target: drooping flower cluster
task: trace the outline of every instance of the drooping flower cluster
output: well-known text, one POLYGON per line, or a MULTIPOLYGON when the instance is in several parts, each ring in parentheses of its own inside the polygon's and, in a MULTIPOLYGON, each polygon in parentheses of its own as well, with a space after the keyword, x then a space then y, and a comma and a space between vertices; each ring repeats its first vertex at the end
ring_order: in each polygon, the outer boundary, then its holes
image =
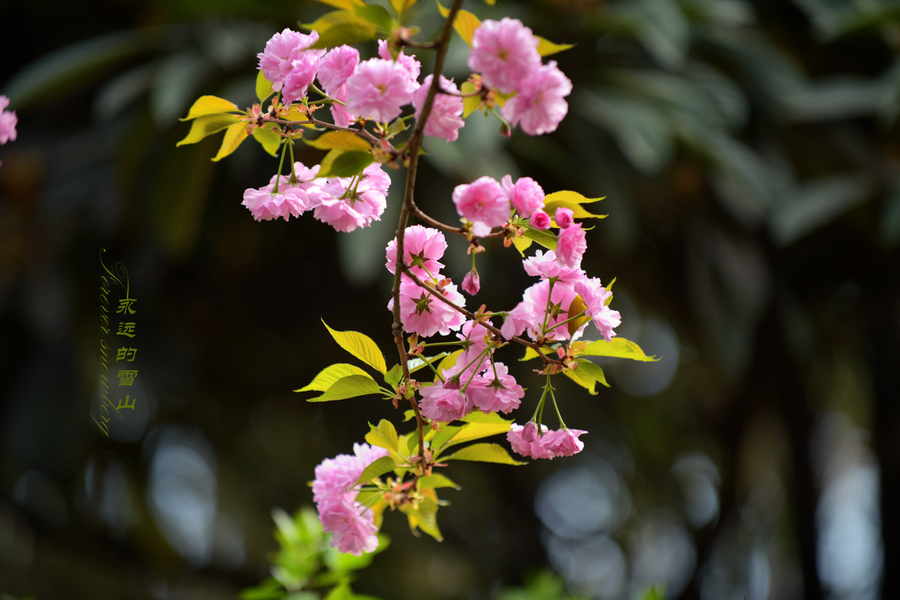
POLYGON ((341 454, 334 458, 326 459, 315 468, 315 478, 312 485, 315 503, 325 532, 333 534, 332 546, 345 553, 350 553, 358 556, 365 552, 373 552, 378 546, 377 529, 372 511, 364 508, 357 500, 358 490, 353 489, 366 467, 377 459, 387 455, 387 450, 372 447, 367 444, 354 444, 354 455, 341 454))
POLYGON ((312 210, 315 218, 330 225, 339 231, 347 232, 369 225, 380 218, 386 207, 386 197, 390 183, 390 178, 377 163, 370 164, 359 176, 348 178, 337 177, 316 179, 319 165, 308 168, 298 161, 294 166, 294 177, 274 176, 268 185, 258 189, 245 190, 243 205, 249 209, 256 220, 268 220, 281 217, 288 221, 289 216, 297 217, 304 212, 312 210))
POLYGON ((499 412, 508 413, 519 406, 524 390, 508 372, 506 365, 493 359, 493 348, 489 345, 490 333, 484 325, 470 320, 464 324, 458 338, 464 342, 464 349, 453 367, 442 369, 442 379, 430 386, 421 388, 421 407, 423 415, 438 422, 447 422, 460 419, 477 409, 485 413, 499 412))
POLYGON ((15 141, 17 136, 16 126, 17 124, 17 117, 15 111, 5 111, 9 105, 10 101, 7 96, 0 95, 0 145, 4 145, 9 141, 15 141))
POLYGON ((580 266, 586 247, 584 232, 580 223, 574 223, 572 209, 561 207, 556 210, 555 216, 557 223, 561 228, 555 252, 538 250, 534 256, 523 261, 525 271, 532 276, 540 277, 540 281, 525 290, 522 301, 508 313, 500 331, 507 340, 526 331, 532 339, 558 340, 569 339, 579 336, 588 321, 570 331, 570 324, 580 316, 588 317, 608 343, 615 334, 614 328, 621 323, 620 312, 609 309, 608 302, 613 293, 603 287, 599 278, 589 278, 580 266))
MULTIPOLYGON (((459 329, 465 320, 462 314, 427 290, 421 287, 404 273, 401 277, 400 292, 400 311, 405 331, 418 334, 423 337, 429 337, 439 333, 447 336, 451 330, 459 329)), ((415 276, 428 283, 442 294, 445 299, 455 305, 461 307, 465 306, 465 298, 459 293, 455 284, 441 275, 440 270, 443 266, 439 261, 447 247, 443 233, 435 229, 417 225, 406 228, 404 236, 404 261, 415 276)), ((387 269, 394 274, 397 267, 397 249, 396 240, 390 241, 386 249, 387 269)), ((393 310, 393 297, 388 304, 388 310, 393 310)))
POLYGON ((452 199, 460 216, 471 224, 472 234, 476 237, 484 237, 490 234, 494 227, 501 227, 507 223, 514 211, 523 217, 528 218, 542 212, 545 195, 539 184, 529 177, 521 177, 513 184, 511 176, 506 175, 500 183, 488 176, 483 176, 471 183, 456 186, 452 194, 452 199))
POLYGON ((519 125, 528 135, 540 135, 554 131, 567 113, 568 106, 565 99, 572 91, 571 81, 560 71, 555 60, 543 65, 537 48, 539 42, 530 29, 517 20, 504 17, 501 21, 485 20, 474 32, 468 64, 470 68, 480 73, 484 84, 506 94, 515 93, 504 105, 501 114, 513 126, 519 125))
POLYGON ((513 424, 507 434, 507 438, 515 452, 523 456, 538 459, 551 459, 556 457, 571 456, 581 451, 585 445, 578 438, 587 431, 581 430, 564 428, 551 431, 543 424, 539 429, 535 421, 529 421, 525 426, 513 424))

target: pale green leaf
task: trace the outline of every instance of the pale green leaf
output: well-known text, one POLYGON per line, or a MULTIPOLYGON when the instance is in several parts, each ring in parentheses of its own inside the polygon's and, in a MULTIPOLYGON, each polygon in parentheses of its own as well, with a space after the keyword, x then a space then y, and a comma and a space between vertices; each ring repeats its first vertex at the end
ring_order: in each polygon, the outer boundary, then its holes
POLYGON ((525 463, 514 460, 504 448, 497 444, 479 443, 463 448, 452 455, 442 459, 443 461, 454 460, 459 460, 505 464, 516 465, 520 465, 525 463))
POLYGON ((581 296, 577 295, 572 301, 567 311, 567 316, 573 320, 567 322, 567 326, 570 337, 587 322, 590 321, 590 317, 582 314, 586 311, 586 306, 581 296), (583 315, 581 316, 576 318, 576 315, 583 315))
POLYGON ((532 245, 533 241, 529 238, 522 236, 516 236, 513 240, 513 245, 519 252, 521 256, 525 257, 525 251, 532 245))
POLYGON ((559 191, 547 195, 544 200, 544 210, 548 215, 553 216, 558 208, 565 207, 573 210, 573 218, 605 218, 607 215, 599 215, 591 213, 581 205, 597 202, 602 200, 606 197, 594 198, 587 198, 577 192, 571 191, 559 191))
POLYGON ((502 421, 498 423, 468 423, 460 427, 460 430, 450 438, 445 447, 453 446, 462 443, 508 432, 513 421, 502 421))
MULTIPOLYGON (((482 100, 481 96, 477 95, 472 96, 467 96, 463 98, 463 103, 464 109, 463 114, 463 118, 467 118, 472 112, 476 111, 481 104, 482 100)), ((469 94, 474 93, 476 89, 473 83, 466 81, 460 85, 460 90, 462 94, 469 94)))
POLYGON ((397 387, 403 376, 403 371, 400 365, 398 364, 392 367, 385 375, 385 382, 389 385, 396 390, 397 387))
POLYGON ((321 395, 307 400, 309 402, 320 402, 340 400, 372 394, 380 394, 381 390, 378 385, 368 374, 364 375, 352 375, 344 377, 338 380, 321 395))
POLYGON ((387 371, 384 357, 373 340, 364 334, 352 331, 338 331, 331 329, 323 320, 323 323, 337 343, 345 350, 383 374, 387 371))
POLYGON ((321 3, 337 8, 342 9, 352 10, 355 6, 362 6, 365 4, 364 0, 315 0, 321 3))
POLYGON ((260 144, 267 153, 275 157, 283 139, 279 132, 270 127, 257 127, 252 134, 255 140, 260 143, 260 144))
MULTIPOLYGON (((527 347, 525 353, 522 358, 518 359, 521 361, 525 361, 540 357, 537 351, 530 347, 527 347)), ((547 355, 554 353, 554 351, 551 347, 543 346, 541 348, 541 352, 547 355)))
POLYGON ((653 356, 648 357, 636 343, 619 337, 615 337, 609 343, 602 339, 588 344, 582 348, 576 350, 576 355, 593 356, 602 356, 624 358, 645 362, 659 360, 653 356))
POLYGON ((256 94, 261 104, 270 96, 274 93, 273 86, 271 82, 264 75, 262 69, 258 73, 256 83, 256 94))
POLYGON ((334 149, 349 150, 355 149, 362 150, 368 150, 372 147, 368 142, 359 136, 349 131, 329 131, 312 140, 304 137, 303 140, 309 146, 322 150, 330 150, 334 149))
POLYGON ((567 377, 588 390, 591 395, 597 395, 596 383, 600 383, 605 386, 609 387, 602 369, 597 365, 587 359, 577 359, 578 369, 567 369, 564 373, 567 377))
POLYGON ((351 177, 359 174, 369 165, 373 162, 374 158, 370 152, 362 150, 345 150, 335 149, 330 151, 322 161, 318 177, 351 177))
POLYGON ((317 374, 310 384, 302 388, 295 390, 295 392, 318 391, 325 392, 335 383, 342 378, 354 375, 362 376, 371 378, 364 370, 354 365, 345 363, 336 363, 325 368, 317 374))
POLYGON ((241 112, 239 108, 230 101, 215 96, 208 95, 198 98, 190 109, 188 116, 180 120, 185 121, 205 116, 223 113, 237 112, 241 112))
POLYGON ((576 362, 579 366, 577 371, 588 374, 597 382, 606 387, 610 387, 606 379, 602 368, 588 359, 577 359, 576 362))
POLYGON ((318 31, 320 38, 311 48, 316 49, 327 48, 344 44, 353 44, 370 40, 375 38, 377 34, 377 28, 363 17, 356 13, 354 7, 327 13, 311 24, 300 24, 303 28, 318 31))
POLYGON ((354 600, 354 595, 348 582, 344 581, 332 589, 325 598, 324 600, 354 600))
POLYGON ((394 29, 395 23, 390 14, 384 7, 377 5, 367 5, 355 7, 355 12, 377 28, 386 33, 390 33, 394 29))
POLYGON ((390 0, 390 3, 395 12, 399 15, 416 4, 417 0, 390 0))
POLYGON ((396 466, 394 459, 389 456, 385 456, 374 461, 365 468, 358 479, 355 485, 362 485, 393 470, 396 466))
POLYGON ((438 508, 438 504, 436 495, 433 489, 422 490, 424 497, 418 504, 418 508, 414 508, 412 504, 408 504, 400 508, 403 513, 407 515, 411 530, 415 533, 417 528, 439 541, 443 539, 437 524, 436 515, 438 508))
POLYGON ((566 50, 570 49, 575 46, 572 44, 556 44, 540 36, 536 36, 539 42, 537 48, 539 55, 545 57, 566 50))
POLYGON ((191 128, 187 136, 175 145, 178 146, 195 143, 212 134, 227 128, 239 121, 237 116, 225 113, 219 113, 200 117, 193 121, 191 128))
POLYGON ((249 125, 249 122, 237 122, 227 128, 223 141, 217 154, 211 161, 218 162, 218 161, 234 152, 249 135, 247 130, 249 125))
POLYGON ((433 489, 451 487, 457 489, 461 489, 459 485, 443 475, 439 474, 434 474, 432 475, 423 477, 418 480, 418 485, 420 490, 429 489, 433 489))
MULTIPOLYGON (((453 24, 454 28, 466 43, 470 46, 472 45, 472 38, 476 29, 480 26, 481 22, 475 15, 468 11, 464 10, 459 10, 453 24)), ((449 9, 444 8, 438 0, 437 4, 442 17, 447 18, 449 14, 449 9)))
POLYGON ((542 246, 551 250, 555 250, 557 242, 557 236, 549 231, 538 230, 525 225, 525 230, 524 235, 533 240, 542 246))
POLYGON ((389 421, 382 419, 377 427, 370 424, 370 432, 364 437, 369 444, 397 452, 399 449, 399 437, 393 424, 389 421))

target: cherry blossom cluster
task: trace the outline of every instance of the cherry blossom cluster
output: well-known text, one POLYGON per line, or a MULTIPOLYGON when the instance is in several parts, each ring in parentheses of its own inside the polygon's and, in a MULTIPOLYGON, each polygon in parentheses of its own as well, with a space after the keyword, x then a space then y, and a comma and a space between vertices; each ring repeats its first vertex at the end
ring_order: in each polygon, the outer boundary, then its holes
POLYGON ((17 137, 16 124, 17 126, 17 117, 15 111, 7 111, 6 109, 9 105, 10 101, 8 96, 0 95, 0 145, 4 145, 9 141, 15 141, 17 137))
POLYGON ((472 49, 468 62, 470 68, 480 73, 484 84, 505 94, 516 94, 503 105, 501 115, 513 126, 519 125, 528 135, 540 135, 554 131, 567 113, 568 106, 565 99, 572 91, 572 83, 559 69, 555 60, 543 65, 537 48, 539 42, 531 30, 516 19, 504 18, 500 21, 486 20, 476 29, 472 39, 472 49))
POLYGON ((355 486, 366 467, 379 458, 388 455, 388 451, 381 448, 372 447, 367 444, 354 444, 354 455, 341 454, 333 458, 326 459, 315 468, 315 478, 312 484, 314 499, 324 531, 333 534, 332 546, 345 553, 350 553, 358 556, 365 552, 372 552, 378 547, 377 528, 374 522, 373 512, 365 508, 356 500, 358 491, 355 486))
POLYGON ((507 439, 510 443, 514 451, 523 456, 538 459, 552 459, 556 457, 571 456, 583 450, 583 443, 578 438, 587 431, 581 430, 564 428, 557 430, 551 431, 544 425, 539 426, 533 421, 529 421, 525 426, 513 424, 507 434, 507 439))
POLYGON ((484 237, 490 234, 493 228, 504 226, 510 219, 514 211, 523 218, 529 218, 531 225, 537 229, 547 229, 550 224, 550 217, 542 210, 545 197, 544 191, 539 184, 529 177, 519 178, 514 184, 510 175, 506 175, 499 183, 489 176, 483 176, 471 183, 456 186, 452 194, 452 199, 458 213, 469 225, 472 235, 476 237, 484 237))
POLYGON ((386 198, 391 180, 378 163, 370 164, 360 175, 348 178, 337 177, 316 179, 320 166, 306 167, 300 162, 295 162, 290 177, 275 175, 269 184, 258 189, 245 189, 243 204, 250 210, 256 220, 268 220, 281 217, 288 221, 289 216, 296 217, 311 209, 315 218, 334 227, 338 231, 347 232, 370 225, 374 220, 379 220, 386 207, 386 198))

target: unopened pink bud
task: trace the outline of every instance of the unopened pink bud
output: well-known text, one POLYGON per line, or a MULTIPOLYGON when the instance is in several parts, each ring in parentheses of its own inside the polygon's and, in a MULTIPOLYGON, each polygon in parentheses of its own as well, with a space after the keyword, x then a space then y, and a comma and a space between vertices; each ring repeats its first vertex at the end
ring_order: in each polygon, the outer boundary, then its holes
POLYGON ((574 220, 573 218, 574 214, 572 210, 564 207, 561 207, 556 209, 555 216, 556 222, 559 228, 566 229, 571 226, 574 220))
POLYGON ((551 220, 548 214, 542 210, 538 210, 532 213, 529 219, 529 223, 534 229, 541 230, 545 230, 549 228, 551 223, 551 220))
POLYGON ((476 269, 473 268, 464 278, 462 283, 462 287, 465 292, 471 295, 474 295, 478 293, 480 289, 480 277, 476 269))

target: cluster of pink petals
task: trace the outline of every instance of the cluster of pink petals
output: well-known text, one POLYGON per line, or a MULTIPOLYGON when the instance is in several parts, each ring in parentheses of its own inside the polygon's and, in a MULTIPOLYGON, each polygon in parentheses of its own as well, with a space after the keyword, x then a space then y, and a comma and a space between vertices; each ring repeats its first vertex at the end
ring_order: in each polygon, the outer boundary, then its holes
POLYGON ((560 71, 555 60, 543 65, 537 49, 538 41, 531 30, 515 19, 505 18, 500 21, 486 20, 476 29, 472 39, 472 48, 468 63, 470 68, 481 73, 484 84, 497 89, 504 93, 516 93, 504 104, 501 115, 513 126, 519 125, 528 135, 539 135, 554 131, 567 113, 568 107, 565 99, 572 91, 571 81, 560 71))
POLYGON ((525 177, 519 178, 514 184, 510 175, 505 175, 501 181, 501 186, 507 194, 510 202, 517 213, 523 217, 528 218, 537 211, 542 210, 544 204, 545 194, 540 185, 530 177, 525 177))
POLYGON ((493 227, 503 226, 509 219, 511 215, 509 197, 498 182, 489 176, 482 176, 470 184, 463 184, 456 186, 452 194, 452 199, 460 216, 472 223, 472 232, 477 237, 483 237, 489 234, 493 227))
MULTIPOLYGON (((448 246, 443 233, 436 229, 418 225, 414 225, 406 228, 404 236, 404 261, 410 267, 410 271, 419 278, 435 277, 445 265, 439 262, 448 246)), ((396 238, 389 242, 386 251, 386 267, 392 274, 396 272, 397 249, 397 242, 396 238)))
POLYGON ((399 61, 388 60, 381 58, 373 58, 358 64, 353 75, 346 80, 347 94, 346 107, 349 112, 360 117, 386 123, 400 116, 403 106, 412 102, 414 92, 418 89, 419 85, 411 73, 409 65, 399 61))
POLYGON ((541 425, 540 430, 534 421, 530 421, 524 426, 513 424, 507 434, 507 438, 515 452, 523 456, 536 459, 552 459, 557 457, 570 456, 580 452, 584 446, 578 437, 588 432, 581 430, 564 428, 559 430, 549 431, 545 425, 541 425))
POLYGON ((310 50, 308 49, 319 40, 319 34, 314 30, 308 36, 286 28, 281 33, 277 33, 267 42, 264 52, 258 54, 259 68, 272 84, 275 91, 282 91, 286 104, 305 96, 309 85, 315 80, 317 69, 325 50, 310 50))
POLYGON ((345 553, 350 553, 359 556, 365 552, 372 552, 378 547, 377 528, 371 511, 364 508, 356 499, 358 491, 353 488, 367 466, 376 460, 388 454, 384 449, 371 447, 367 444, 354 444, 354 455, 339 455, 332 459, 326 459, 315 468, 315 478, 312 485, 316 506, 325 532, 333 534, 332 546, 345 553))
MULTIPOLYGON (((453 330, 459 329, 465 320, 465 316, 447 303, 437 298, 430 292, 411 280, 403 280, 400 285, 400 312, 404 330, 411 333, 416 333, 423 337, 430 337, 436 334, 447 335, 453 330)), ((464 307, 465 299, 458 291, 456 285, 451 283, 446 283, 441 290, 442 296, 451 303, 460 307, 464 307)), ((388 304, 388 310, 393 310, 393 297, 388 304)))
POLYGON ((442 370, 443 382, 437 381, 434 385, 420 388, 422 414, 435 421, 446 422, 460 419, 475 410, 480 410, 485 413, 498 412, 507 413, 519 407, 524 390, 509 373, 506 364, 490 360, 487 342, 490 334, 483 324, 466 321, 459 336, 466 344, 464 350, 453 367, 442 370))
POLYGON ((621 324, 620 312, 610 309, 607 303, 612 296, 612 292, 603 287, 599 278, 586 278, 575 284, 574 289, 581 297, 586 307, 585 313, 592 321, 608 343, 616 334, 614 328, 621 324))
POLYGON ((358 178, 324 178, 320 181, 315 178, 320 166, 308 168, 298 161, 293 168, 297 180, 293 184, 288 176, 274 176, 270 184, 258 189, 245 190, 243 203, 251 212, 256 220, 269 220, 281 217, 287 220, 291 216, 296 217, 309 210, 313 210, 315 218, 331 225, 338 231, 350 232, 359 227, 365 227, 380 218, 386 206, 386 197, 390 182, 390 178, 377 163, 370 164, 358 178), (274 190, 278 180, 278 192, 274 190))
POLYGON ((347 127, 357 118, 348 112, 345 105, 347 98, 347 89, 346 82, 354 72, 360 61, 358 50, 349 45, 343 45, 332 49, 323 56, 319 64, 317 77, 324 91, 331 97, 338 101, 332 104, 330 108, 335 124, 342 127, 347 127))
MULTIPOLYGON (((438 92, 435 96, 431 112, 425 125, 424 134, 442 138, 450 142, 455 141, 458 137, 458 133, 465 123, 462 117, 464 108, 462 97, 438 92)), ((422 86, 413 94, 413 103, 415 110, 415 118, 419 119, 434 76, 429 74, 424 80, 422 86)), ((441 90, 458 94, 459 90, 453 81, 441 76, 439 80, 441 90)))
POLYGON ((17 124, 17 117, 14 111, 8 111, 4 110, 9 106, 10 101, 7 96, 0 95, 0 145, 5 144, 9 141, 15 141, 17 136, 17 132, 15 128, 17 124))

